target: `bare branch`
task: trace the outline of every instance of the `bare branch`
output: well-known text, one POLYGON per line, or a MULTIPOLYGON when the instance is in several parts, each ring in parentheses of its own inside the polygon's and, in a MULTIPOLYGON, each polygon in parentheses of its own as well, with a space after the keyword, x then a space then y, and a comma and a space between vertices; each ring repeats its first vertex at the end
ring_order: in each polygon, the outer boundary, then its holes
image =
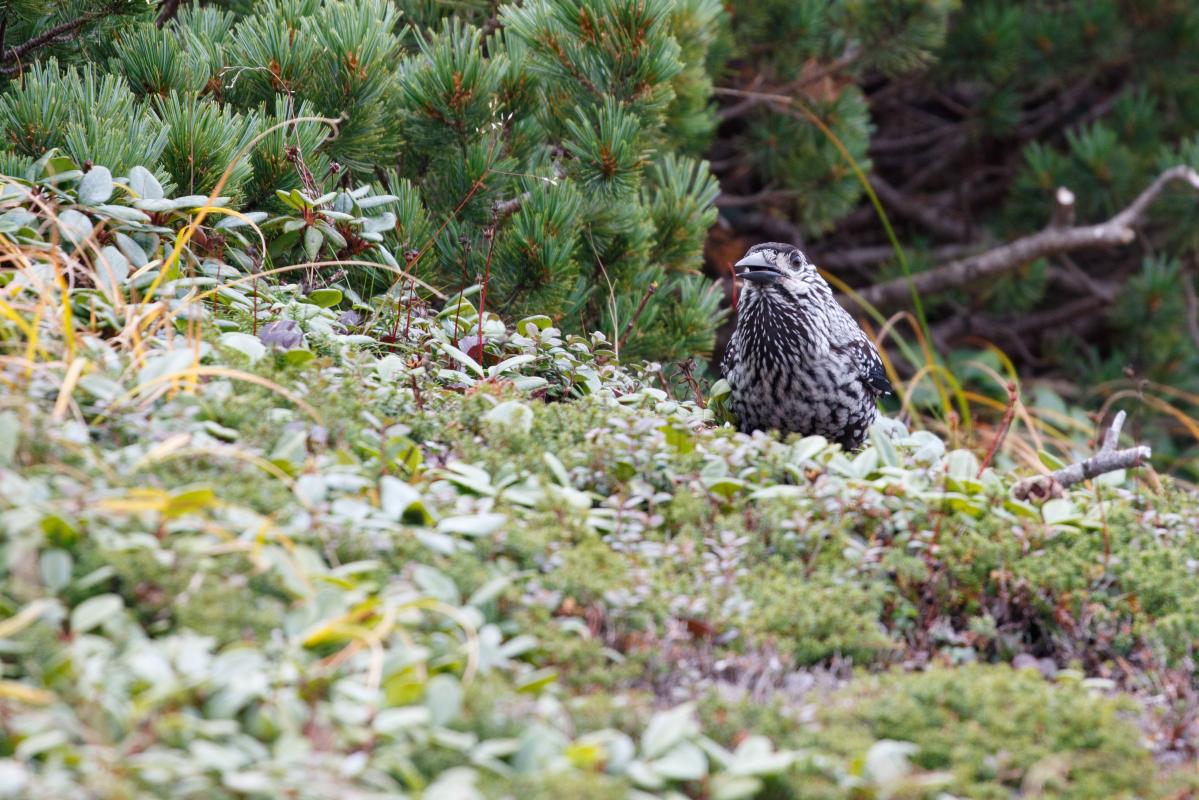
POLYGON ((1105 222, 1093 225, 1061 228, 1048 227, 1039 232, 975 256, 956 261, 913 276, 893 280, 861 290, 860 297, 873 306, 891 306, 902 302, 914 290, 922 294, 933 293, 969 285, 975 281, 1000 275, 1044 256, 1080 249, 1128 244, 1135 239, 1134 224, 1170 182, 1184 182, 1199 191, 1199 173, 1187 166, 1180 165, 1165 171, 1126 208, 1105 222))
POLYGON ((1045 475, 1035 476, 1023 479, 1012 488, 1013 496, 1020 500, 1032 499, 1041 501, 1063 495, 1066 489, 1078 483, 1118 470, 1139 467, 1151 458, 1151 449, 1144 445, 1120 450, 1116 449, 1126 416, 1124 411, 1119 411, 1104 435, 1101 448, 1094 456, 1045 475))
POLYGON ((156 22, 157 27, 161 28, 177 15, 181 4, 180 0, 161 0, 159 14, 157 15, 156 22))
POLYGON ((527 202, 532 196, 530 192, 527 191, 515 197, 502 201, 496 201, 493 205, 493 212, 499 220, 505 219, 518 211, 523 203, 527 202))
POLYGON ((1055 194, 1055 205, 1049 225, 1050 229, 1060 229, 1072 227, 1075 217, 1075 194, 1066 187, 1059 187, 1055 194))
POLYGON ((62 23, 20 44, 5 50, 0 58, 0 63, 4 63, 4 72, 14 72, 19 67, 15 66, 10 67, 11 62, 17 61, 29 52, 60 39, 68 39, 77 33, 82 27, 95 19, 96 13, 85 13, 74 19, 62 23))

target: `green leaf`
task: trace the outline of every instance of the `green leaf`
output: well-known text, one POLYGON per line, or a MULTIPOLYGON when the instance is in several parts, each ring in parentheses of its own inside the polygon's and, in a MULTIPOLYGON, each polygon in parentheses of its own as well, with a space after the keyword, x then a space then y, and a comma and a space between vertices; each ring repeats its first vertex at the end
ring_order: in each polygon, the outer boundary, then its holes
POLYGON ((306 255, 310 261, 315 261, 320 251, 324 244, 324 236, 319 229, 314 226, 310 226, 305 230, 304 237, 304 247, 306 255))
POLYGON ((433 676, 426 685, 425 704, 434 725, 445 725, 454 720, 460 714, 464 696, 464 692, 460 683, 454 676, 443 673, 433 676))
POLYGON ((900 465, 899 458, 891 439, 880 426, 873 426, 870 430, 870 438, 871 442, 878 454, 880 459, 884 465, 892 467, 900 465))
POLYGON ((172 494, 162 513, 164 517, 169 518, 179 517, 205 510, 216 503, 216 493, 209 487, 200 487, 176 492, 172 494))
POLYGON ((135 166, 130 170, 127 181, 129 188, 139 199, 152 200, 162 200, 165 196, 164 190, 155 176, 148 170, 141 166, 135 166))
POLYGON ((8 467, 13 463, 20 438, 20 421, 16 413, 12 411, 0 412, 0 467, 8 467))
POLYGON ((684 781, 699 780, 707 774, 708 768, 707 758, 698 746, 688 741, 682 741, 659 759, 651 762, 650 767, 659 775, 669 780, 684 781))
POLYGON ((150 213, 160 213, 175 210, 175 204, 173 200, 158 198, 135 199, 134 206, 137 208, 150 213))
POLYGON ((380 505, 383 512, 395 521, 410 524, 431 524, 435 521, 425 504, 419 491, 398 478, 388 475, 381 478, 379 483, 380 505))
POLYGON ((114 400, 122 394, 123 389, 120 384, 99 374, 93 373, 82 377, 78 383, 81 388, 98 399, 108 401, 114 400))
POLYGON ((120 614, 124 607, 124 602, 120 595, 114 594, 102 594, 86 599, 73 609, 70 616, 70 628, 73 633, 78 634, 85 633, 97 627, 120 614))
POLYGON ((373 722, 373 728, 376 732, 388 735, 393 735, 406 729, 424 727, 432 721, 432 715, 428 707, 417 706, 406 706, 408 707, 388 708, 377 713, 373 722))
POLYGON ((1076 522, 1081 519, 1082 515, 1076 506, 1068 498, 1056 498, 1048 501, 1041 507, 1042 517, 1046 524, 1066 524, 1076 522))
POLYGON ((680 742, 698 733, 699 729, 693 704, 685 703, 673 709, 656 713, 652 716, 641 737, 641 749, 646 758, 655 758, 666 753, 680 742))
POLYGON ((1047 451, 1042 450, 1037 453, 1040 462, 1049 469, 1055 471, 1063 468, 1067 465, 1063 461, 1047 451))
POLYGON ((517 400, 508 400, 499 404, 487 412, 482 418, 487 424, 505 431, 517 431, 521 433, 528 433, 532 428, 534 417, 534 412, 530 407, 517 400))
POLYGON ((320 219, 316 224, 317 228, 323 233, 325 237, 335 249, 340 250, 348 246, 348 242, 340 232, 335 227, 320 219))
POLYGON ((39 572, 42 583, 50 593, 56 593, 67 586, 70 582, 73 568, 73 559, 70 553, 65 550, 56 548, 43 551, 39 557, 39 572))
POLYGON ((413 569, 413 580, 428 596, 452 606, 458 606, 461 602, 460 594, 456 585, 452 579, 440 570, 424 564, 418 564, 413 569))
POLYGON ((517 692, 529 694, 537 694, 554 683, 558 677, 558 670, 550 667, 546 667, 521 676, 516 683, 517 692))
POLYGON ((150 217, 142 211, 132 207, 106 204, 101 204, 96 206, 95 210, 117 220, 124 222, 138 224, 146 224, 152 221, 150 217))
POLYGON ((536 330, 545 330, 552 327, 552 320, 549 316, 541 315, 535 315, 520 320, 516 326, 517 331, 523 335, 528 336, 532 336, 536 330))
POLYGON ((308 296, 308 300, 312 303, 322 308, 330 308, 338 305, 343 300, 343 293, 340 289, 334 288, 323 288, 312 291, 308 296))
POLYGON ((713 776, 711 783, 711 800, 748 800, 758 795, 763 785, 760 779, 750 776, 733 775, 725 773, 721 773, 713 776))
POLYGON ((101 257, 96 261, 95 266, 98 281, 110 291, 116 293, 125 282, 130 272, 128 260, 119 249, 110 245, 106 245, 101 250, 101 257))
POLYGON ((221 335, 218 340, 221 345, 235 350, 243 354, 253 363, 265 355, 266 347, 257 336, 241 332, 228 332, 221 335))
POLYGON ((813 458, 828 448, 829 442, 825 437, 818 435, 806 436, 793 444, 790 459, 792 463, 801 464, 813 458))
POLYGON ((958 449, 949 453, 947 460, 947 470, 950 477, 962 479, 962 478, 975 480, 979 470, 979 463, 976 456, 970 450, 958 449))
POLYGON ((491 513, 469 515, 445 517, 438 523, 437 528, 440 532, 456 534, 473 537, 489 536, 502 528, 508 520, 506 514, 491 513))
POLYGON ((59 231, 65 240, 76 246, 82 244, 92 233, 94 225, 91 219, 86 215, 73 209, 66 209, 59 214, 57 221, 59 231))
POLYGON ((728 500, 745 489, 746 485, 745 481, 736 478, 728 477, 720 477, 718 478, 706 480, 707 487, 710 492, 723 496, 728 500))
POLYGON ((443 342, 440 346, 445 352, 457 361, 465 366, 481 378, 485 377, 485 373, 482 367, 470 356, 458 348, 443 342))
POLYGON ((363 198, 357 201, 358 207, 363 210, 394 202, 401 199, 393 195, 377 195, 363 198))
POLYGON ((282 356, 284 362, 289 365, 294 366, 301 366, 308 363, 317 357, 312 351, 304 349, 294 349, 285 352, 282 356))
POLYGON ((763 736, 749 736, 740 743, 733 754, 733 760, 729 768, 730 772, 740 775, 766 775, 779 773, 787 769, 795 760, 792 753, 775 751, 769 739, 763 736))
POLYGON ((114 185, 111 173, 105 166, 95 166, 85 174, 78 187, 78 198, 79 202, 86 205, 93 206, 107 202, 112 196, 114 189, 114 185))

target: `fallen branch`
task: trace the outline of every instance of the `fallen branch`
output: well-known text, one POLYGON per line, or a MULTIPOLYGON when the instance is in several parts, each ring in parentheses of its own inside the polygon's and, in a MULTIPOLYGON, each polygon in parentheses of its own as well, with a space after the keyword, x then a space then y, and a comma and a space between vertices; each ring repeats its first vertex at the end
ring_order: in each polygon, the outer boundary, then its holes
POLYGON ((1119 411, 1116 415, 1111 425, 1106 432, 1100 449, 1094 456, 1048 474, 1026 478, 1017 483, 1012 491, 1015 498, 1019 500, 1030 499, 1040 501, 1063 496, 1065 489, 1083 481, 1092 479, 1102 474, 1140 466, 1151 458, 1151 449, 1144 445, 1120 450, 1116 449, 1123 424, 1126 416, 1124 411, 1119 411))
POLYGON ((894 306, 910 296, 913 289, 920 294, 934 293, 970 285, 977 281, 1003 274, 1042 257, 1079 249, 1127 244, 1137 237, 1133 226, 1167 185, 1173 182, 1184 182, 1199 191, 1199 174, 1191 167, 1180 165, 1163 172, 1126 208, 1105 222, 1088 226, 1066 227, 1061 224, 1068 218, 1073 196, 1068 192, 1058 192, 1053 222, 1042 231, 980 254, 947 264, 912 276, 896 279, 864 289, 859 293, 862 300, 876 307, 894 306))

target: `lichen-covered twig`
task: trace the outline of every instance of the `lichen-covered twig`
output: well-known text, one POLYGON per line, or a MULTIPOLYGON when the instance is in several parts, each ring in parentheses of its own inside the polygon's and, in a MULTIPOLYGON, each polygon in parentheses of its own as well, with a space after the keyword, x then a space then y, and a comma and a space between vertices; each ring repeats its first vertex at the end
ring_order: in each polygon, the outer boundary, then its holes
POLYGON ((1017 483, 1013 489, 1013 495, 1020 500, 1043 500, 1062 496, 1065 490, 1073 485, 1109 472, 1141 466, 1151 458, 1151 448, 1143 445, 1120 450, 1116 449, 1123 424, 1126 416, 1124 411, 1119 411, 1105 434, 1100 450, 1092 457, 1047 474, 1026 478, 1017 483))

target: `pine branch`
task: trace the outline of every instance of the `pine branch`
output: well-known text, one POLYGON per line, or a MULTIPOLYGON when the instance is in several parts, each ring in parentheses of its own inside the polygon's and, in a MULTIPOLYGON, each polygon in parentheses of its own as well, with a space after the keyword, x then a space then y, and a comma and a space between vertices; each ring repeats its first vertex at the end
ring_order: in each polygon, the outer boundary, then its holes
POLYGON ((893 280, 864 289, 860 293, 861 300, 874 306, 894 306, 908 297, 913 289, 923 295, 968 286, 977 281, 1001 275, 1042 257, 1080 249, 1128 244, 1137 237, 1133 226, 1168 184, 1181 181, 1199 191, 1199 174, 1191 167, 1180 165, 1163 172, 1126 208, 1105 222, 1094 225, 1071 227, 1060 224, 1068 216, 1061 207, 1068 194, 1071 205, 1074 197, 1068 193, 1058 193, 1055 221, 1043 230, 981 254, 950 263, 912 276, 893 280))
POLYGON ((1012 488, 1013 496, 1019 500, 1033 499, 1042 501, 1054 497, 1061 497, 1067 488, 1083 481, 1092 479, 1102 474, 1140 466, 1151 458, 1151 449, 1144 445, 1120 450, 1116 449, 1126 415, 1124 411, 1119 411, 1104 436, 1101 448, 1094 456, 1045 475, 1035 476, 1023 479, 1012 488))
POLYGON ((68 41, 78 35, 80 29, 96 18, 97 14, 93 12, 85 13, 74 19, 62 23, 20 44, 6 50, 0 58, 0 70, 7 74, 15 73, 19 68, 19 64, 9 66, 12 62, 20 60, 25 54, 51 43, 58 41, 68 41))

